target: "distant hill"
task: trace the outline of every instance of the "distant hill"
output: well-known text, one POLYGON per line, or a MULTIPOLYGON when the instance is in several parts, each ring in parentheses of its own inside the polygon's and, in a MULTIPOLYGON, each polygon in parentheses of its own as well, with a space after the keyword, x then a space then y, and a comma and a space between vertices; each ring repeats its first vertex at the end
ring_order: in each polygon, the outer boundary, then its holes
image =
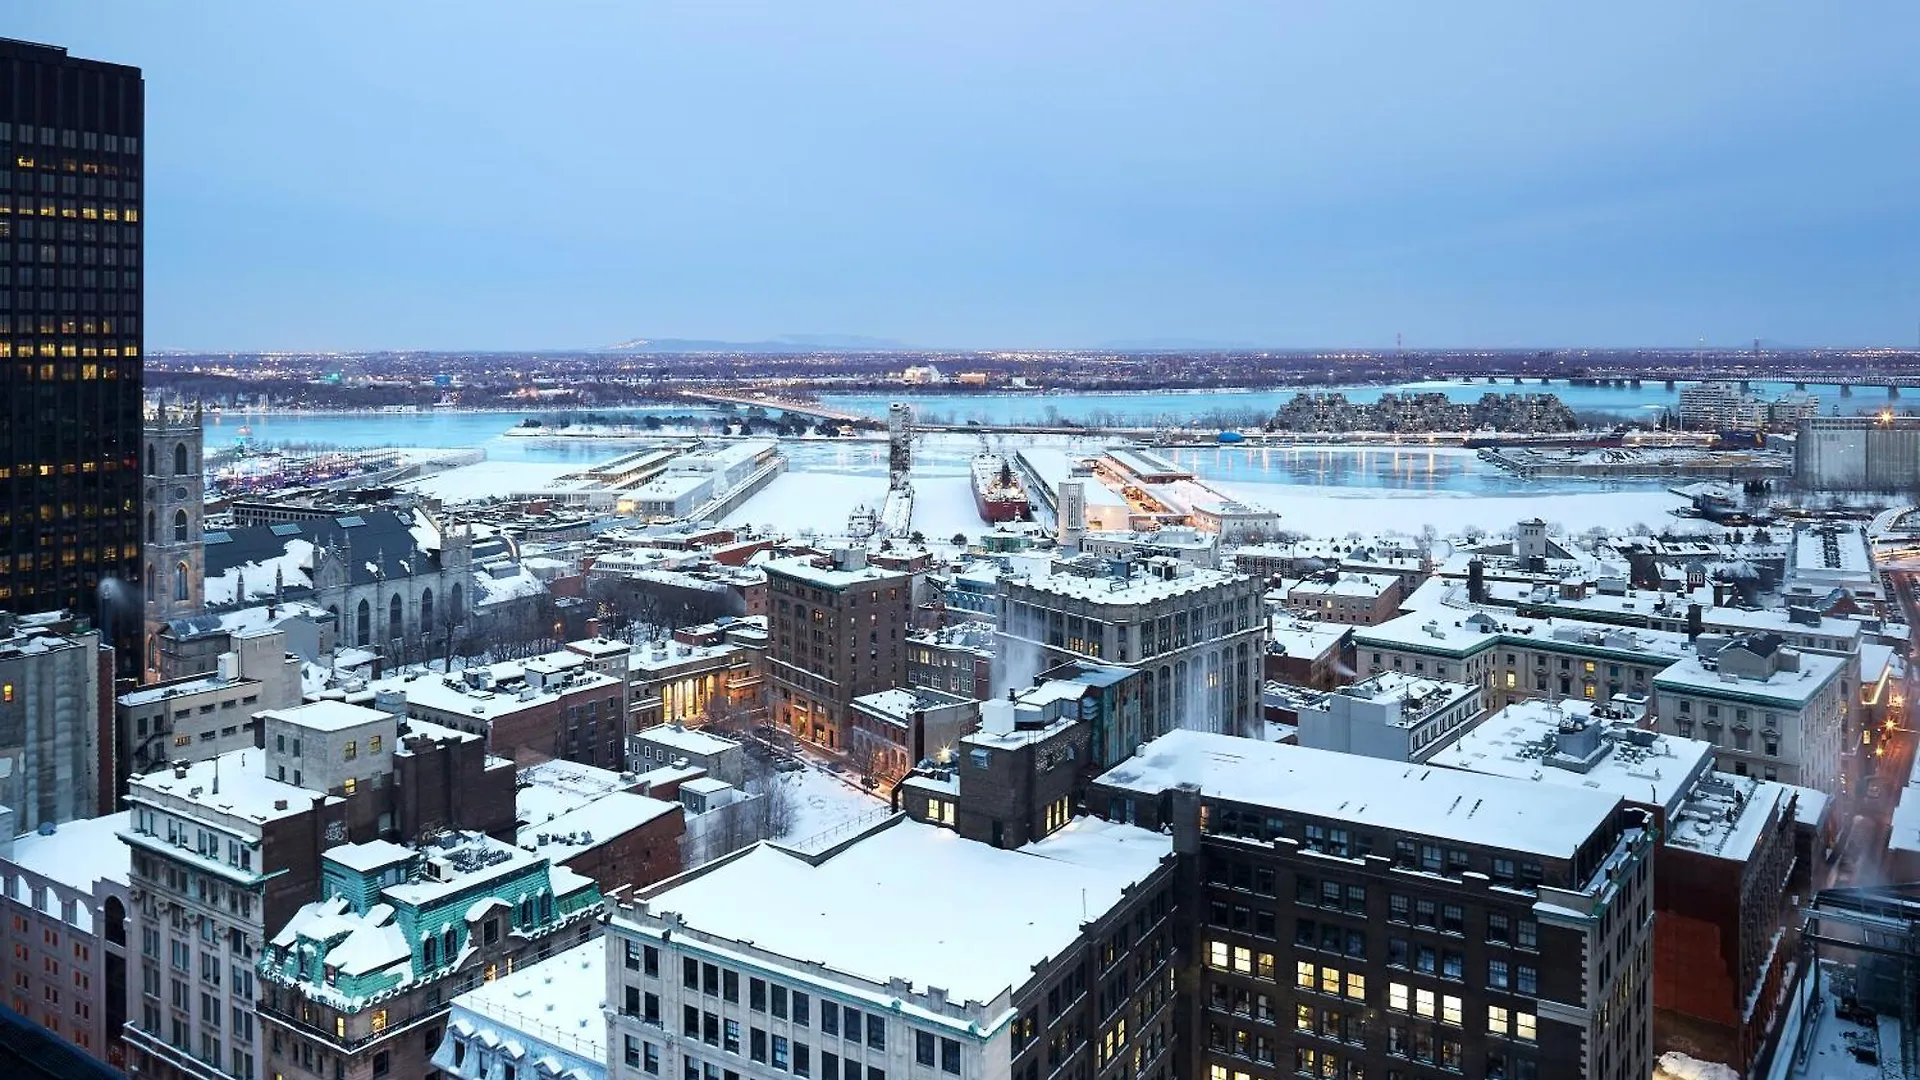
POLYGON ((1162 338, 1126 339, 1102 341, 1095 348, 1122 351, 1154 352, 1159 351, 1228 351, 1255 350, 1261 347, 1255 343, 1243 341, 1223 341, 1173 337, 1162 338))
POLYGON ((789 334, 762 341, 730 341, 706 339, 657 338, 638 338, 603 347, 600 351, 625 353, 756 352, 763 353, 833 351, 881 352, 911 350, 913 346, 897 340, 854 335, 822 334, 789 334))

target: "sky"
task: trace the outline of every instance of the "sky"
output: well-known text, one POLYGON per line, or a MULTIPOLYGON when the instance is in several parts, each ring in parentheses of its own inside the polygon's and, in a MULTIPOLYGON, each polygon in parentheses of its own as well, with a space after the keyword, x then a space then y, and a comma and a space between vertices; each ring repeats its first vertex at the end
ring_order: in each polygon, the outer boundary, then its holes
POLYGON ((754 341, 792 334, 868 335, 927 347, 1054 348, 1161 342, 1328 348, 1450 347, 1914 345, 1920 338, 1919 6, 1907 0, 1818 5, 1772 0, 1600 4, 1070 0, 726 2, 97 3, 92 0, 8 0, 4 33, 144 68, 147 87, 147 347, 173 349, 525 349, 591 347, 640 337, 754 341))

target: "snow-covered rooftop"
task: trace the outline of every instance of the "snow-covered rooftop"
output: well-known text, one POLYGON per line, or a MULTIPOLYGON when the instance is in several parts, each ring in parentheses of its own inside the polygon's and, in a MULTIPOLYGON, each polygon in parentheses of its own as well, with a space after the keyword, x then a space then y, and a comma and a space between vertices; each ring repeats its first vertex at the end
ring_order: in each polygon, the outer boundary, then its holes
POLYGON ((1603 826, 1620 801, 1619 796, 1582 787, 1567 788, 1203 732, 1176 730, 1147 743, 1143 752, 1110 769, 1097 782, 1109 787, 1154 795, 1184 783, 1199 784, 1204 795, 1252 805, 1559 858, 1570 858, 1582 842, 1603 826))
POLYGON ((824 588, 841 589, 852 585, 890 580, 904 581, 909 575, 868 564, 856 569, 840 569, 816 566, 809 555, 768 560, 762 568, 770 574, 778 574, 824 588))
POLYGON ((269 599, 276 594, 276 574, 280 588, 307 588, 312 586, 310 570, 313 560, 314 546, 311 541, 298 538, 288 538, 281 553, 258 561, 250 561, 207 576, 204 583, 204 599, 210 605, 231 604, 253 599, 269 599))
POLYGON ((81 891, 90 891, 96 882, 104 880, 127 885, 132 850, 119 840, 119 834, 128 828, 129 812, 123 812, 60 824, 52 834, 28 833, 15 838, 8 860, 23 869, 81 891))
POLYGON ((178 766, 165 767, 130 780, 129 799, 171 796, 213 811, 262 823, 306 812, 318 801, 339 802, 340 798, 271 779, 266 774, 266 753, 258 749, 240 749, 223 754, 214 759, 178 766))
POLYGON ((1644 746, 1629 741, 1625 725, 1591 717, 1593 703, 1571 697, 1560 702, 1524 701, 1513 704, 1490 716, 1430 759, 1428 764, 1530 781, 1581 786, 1613 792, 1631 801, 1672 809, 1699 774, 1712 768, 1713 745, 1700 740, 1647 732, 1634 737, 1645 740, 1644 746), (1564 720, 1590 721, 1601 725, 1606 753, 1581 771, 1553 766, 1542 751, 1564 720))
MULTIPOLYGON (((533 689, 522 698, 524 668, 518 664, 495 665, 492 673, 499 689, 474 689, 458 678, 450 679, 437 673, 420 675, 396 674, 371 682, 368 689, 399 691, 410 705, 487 720, 526 709, 538 707, 551 699, 552 690, 533 689)), ((590 671, 575 671, 562 690, 566 693, 621 686, 621 680, 590 671)))
POLYGON ((1798 656, 1797 670, 1777 670, 1763 680, 1738 677, 1724 671, 1722 666, 1707 667, 1695 656, 1688 656, 1660 672, 1655 678, 1655 689, 1713 696, 1719 695, 1761 699, 1788 708, 1799 708, 1819 694, 1841 671, 1848 662, 1844 657, 1802 652, 1798 656))
POLYGON ((766 843, 729 862, 675 879, 650 897, 653 913, 678 913, 691 928, 877 982, 899 977, 947 990, 952 1000, 986 1002, 1031 978, 1033 966, 1073 945, 1083 923, 1112 909, 1126 888, 1147 879, 1172 849, 1168 836, 1084 817, 1035 844, 1009 851, 961 838, 952 831, 901 819, 854 842, 815 866, 799 855, 766 843), (912 919, 876 919, 869 908, 846 897, 915 896, 912 919))
POLYGON ((1341 572, 1332 576, 1331 580, 1315 579, 1302 580, 1291 586, 1289 594, 1303 596, 1323 595, 1368 598, 1376 598, 1398 583, 1400 579, 1395 575, 1341 572))
POLYGON ((1053 563, 1042 558, 1022 557, 1014 560, 1014 576, 1017 583, 1047 594, 1089 601, 1104 605, 1135 605, 1193 593, 1249 579, 1242 575, 1170 560, 1162 564, 1169 569, 1166 576, 1136 569, 1126 577, 1104 574, 1074 573, 1064 563, 1053 563), (1023 580, 1019 576, 1023 569, 1028 574, 1023 580))
POLYGON ((384 840, 374 840, 361 843, 342 844, 328 849, 323 853, 323 857, 355 871, 365 873, 406 861, 415 855, 414 849, 384 840))
POLYGON ((519 847, 557 861, 612 841, 663 816, 678 811, 681 805, 624 790, 607 794, 573 809, 545 819, 533 818, 519 828, 515 840, 519 847))
MULTIPOLYGON (((606 941, 597 936, 544 960, 522 966, 453 999, 454 1017, 449 1029, 468 1036, 485 1027, 491 1028, 501 1046, 523 1039, 553 1046, 589 1061, 606 1062, 606 941)), ((524 1067, 523 1075, 532 1075, 534 1070, 524 1067)), ((525 1057, 539 1057, 538 1050, 525 1057)))
POLYGON ((338 732, 378 722, 397 722, 392 715, 378 710, 337 700, 324 699, 312 703, 281 709, 263 711, 262 716, 267 719, 281 721, 317 731, 338 732))
POLYGON ((704 757, 719 754, 737 748, 740 744, 734 740, 678 724, 662 724, 637 731, 633 737, 670 748, 684 754, 704 757))

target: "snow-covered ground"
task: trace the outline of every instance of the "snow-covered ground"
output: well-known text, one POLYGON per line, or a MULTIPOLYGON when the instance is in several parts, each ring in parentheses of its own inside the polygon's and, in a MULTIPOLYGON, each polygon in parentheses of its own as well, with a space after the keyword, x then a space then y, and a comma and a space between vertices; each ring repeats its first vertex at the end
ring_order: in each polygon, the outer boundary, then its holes
POLYGON ((778 774, 781 782, 795 793, 796 811, 793 825, 781 839, 781 843, 811 851, 823 850, 885 817, 890 809, 885 799, 859 789, 834 774, 811 765, 803 770, 778 774))
POLYGON ((1411 534, 1430 523, 1443 535, 1457 535, 1472 525, 1497 534, 1526 518, 1539 517, 1570 534, 1598 526, 1625 532, 1638 523, 1656 529, 1686 525, 1669 512, 1686 501, 1666 491, 1612 491, 1596 486, 1592 493, 1560 493, 1525 496, 1483 495, 1461 492, 1414 494, 1381 489, 1315 487, 1235 481, 1211 482, 1223 491, 1279 512, 1282 529, 1323 537, 1360 533, 1411 534))
POLYGON ((849 515, 856 506, 864 506, 878 514, 886 495, 887 483, 885 476, 853 475, 825 472, 786 472, 723 518, 721 525, 763 525, 775 532, 795 533, 806 530, 834 535, 845 531, 849 515))
POLYGON ((913 520, 913 528, 932 540, 948 540, 955 534, 976 535, 986 528, 977 512, 970 475, 916 475, 911 478, 915 494, 913 520))
POLYGON ((478 500, 503 495, 512 490, 524 490, 544 486, 563 474, 589 467, 582 462, 537 462, 489 460, 449 470, 398 485, 452 503, 478 500))

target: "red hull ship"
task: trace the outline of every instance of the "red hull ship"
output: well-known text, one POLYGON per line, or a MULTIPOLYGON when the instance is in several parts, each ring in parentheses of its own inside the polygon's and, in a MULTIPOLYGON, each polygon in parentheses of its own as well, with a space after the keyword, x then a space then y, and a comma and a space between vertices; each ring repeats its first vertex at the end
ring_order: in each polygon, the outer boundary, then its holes
POLYGON ((982 454, 973 459, 972 474, 977 511, 984 522, 993 523, 1026 519, 1029 513, 1029 500, 1018 476, 1005 457, 994 454, 982 454))

